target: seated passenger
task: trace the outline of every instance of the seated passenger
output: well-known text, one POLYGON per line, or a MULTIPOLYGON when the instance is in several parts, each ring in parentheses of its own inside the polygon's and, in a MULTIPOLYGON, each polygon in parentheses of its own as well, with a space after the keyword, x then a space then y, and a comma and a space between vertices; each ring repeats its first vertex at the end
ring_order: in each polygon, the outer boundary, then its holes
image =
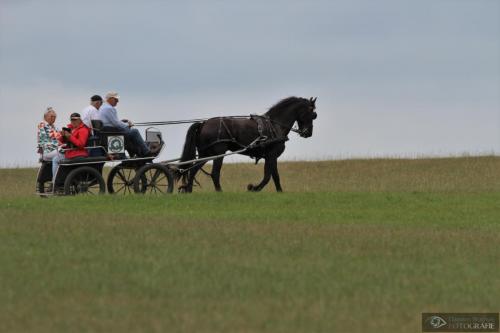
POLYGON ((119 119, 117 115, 116 105, 119 101, 119 95, 115 92, 108 92, 105 97, 106 102, 100 108, 95 119, 101 120, 103 124, 103 131, 111 131, 124 134, 126 142, 130 142, 129 147, 126 147, 131 156, 136 155, 143 157, 151 156, 155 155, 150 150, 145 143, 138 130, 132 127, 133 123, 129 121, 124 122, 119 119))
POLYGON ((52 107, 48 107, 44 115, 44 121, 39 124, 38 126, 37 143, 38 151, 41 155, 43 161, 50 161, 58 154, 59 138, 60 134, 54 124, 57 116, 56 113, 52 107))
POLYGON ((60 160, 64 158, 69 159, 77 157, 87 157, 89 152, 85 149, 90 132, 89 128, 85 126, 85 125, 82 121, 79 113, 73 113, 70 118, 71 122, 67 127, 62 129, 59 141, 64 144, 65 152, 63 156, 60 152, 53 158, 52 162, 53 184, 54 182, 60 160))
MULTIPOLYGON (((90 104, 85 108, 81 112, 81 118, 83 122, 90 130, 90 135, 95 135, 95 132, 93 132, 92 124, 92 120, 96 119, 97 114, 99 110, 103 103, 102 97, 98 95, 93 95, 90 99, 90 104)), ((105 151, 100 147, 93 148, 89 148, 89 156, 105 156, 105 151)))
POLYGON ((92 128, 91 120, 95 119, 99 109, 102 105, 103 104, 103 100, 101 96, 97 95, 93 95, 90 99, 90 105, 83 109, 81 113, 81 117, 84 124, 90 129, 92 128))

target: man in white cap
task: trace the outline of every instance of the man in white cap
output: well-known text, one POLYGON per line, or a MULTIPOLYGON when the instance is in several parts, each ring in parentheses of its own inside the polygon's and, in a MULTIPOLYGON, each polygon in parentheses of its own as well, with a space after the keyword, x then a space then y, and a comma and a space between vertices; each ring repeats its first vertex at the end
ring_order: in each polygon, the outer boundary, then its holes
POLYGON ((115 108, 120 98, 117 92, 108 92, 105 97, 106 102, 102 105, 97 114, 96 119, 103 121, 103 131, 111 130, 123 133, 133 146, 134 153, 128 151, 132 156, 136 151, 138 155, 143 157, 153 155, 145 143, 138 130, 134 128, 130 128, 134 125, 129 121, 121 121, 118 117, 117 112, 115 108))

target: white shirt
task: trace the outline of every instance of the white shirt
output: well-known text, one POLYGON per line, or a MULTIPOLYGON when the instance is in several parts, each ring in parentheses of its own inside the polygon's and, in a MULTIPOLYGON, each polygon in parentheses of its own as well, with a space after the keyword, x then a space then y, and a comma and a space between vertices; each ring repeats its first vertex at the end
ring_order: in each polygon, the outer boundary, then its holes
POLYGON ((91 120, 97 119, 96 118, 98 111, 99 110, 92 105, 89 105, 84 109, 82 110, 81 115, 82 122, 89 128, 92 128, 91 120))

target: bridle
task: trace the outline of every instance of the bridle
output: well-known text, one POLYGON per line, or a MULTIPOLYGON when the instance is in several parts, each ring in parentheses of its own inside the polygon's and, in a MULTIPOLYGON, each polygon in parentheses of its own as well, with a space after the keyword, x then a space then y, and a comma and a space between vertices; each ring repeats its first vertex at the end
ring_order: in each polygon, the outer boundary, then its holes
MULTIPOLYGON (((292 123, 292 127, 289 130, 298 134, 302 137, 306 137, 304 136, 307 135, 309 131, 309 128, 299 129, 298 127, 294 127, 292 123)), ((266 117, 270 120, 269 121, 278 125, 283 129, 288 129, 288 125, 286 125, 282 123, 270 118, 271 117, 266 117)), ((313 111, 313 120, 316 119, 317 115, 316 112, 313 111)), ((298 121, 296 120, 295 120, 294 123, 298 121)))
MULTIPOLYGON (((270 122, 278 125, 283 129, 288 129, 288 125, 286 125, 282 123, 277 121, 270 118, 268 118, 270 122)), ((292 124, 292 126, 289 130, 293 132, 297 133, 302 136, 302 134, 304 131, 305 130, 301 130, 297 127, 294 127, 292 124)), ((294 122, 295 124, 295 121, 294 122)))

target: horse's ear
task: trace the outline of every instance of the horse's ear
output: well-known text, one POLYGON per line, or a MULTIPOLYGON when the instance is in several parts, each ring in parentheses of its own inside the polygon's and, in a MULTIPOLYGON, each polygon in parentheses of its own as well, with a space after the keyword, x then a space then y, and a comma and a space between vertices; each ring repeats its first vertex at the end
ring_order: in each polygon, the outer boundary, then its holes
POLYGON ((317 97, 311 97, 310 100, 310 102, 315 108, 315 104, 317 97))

